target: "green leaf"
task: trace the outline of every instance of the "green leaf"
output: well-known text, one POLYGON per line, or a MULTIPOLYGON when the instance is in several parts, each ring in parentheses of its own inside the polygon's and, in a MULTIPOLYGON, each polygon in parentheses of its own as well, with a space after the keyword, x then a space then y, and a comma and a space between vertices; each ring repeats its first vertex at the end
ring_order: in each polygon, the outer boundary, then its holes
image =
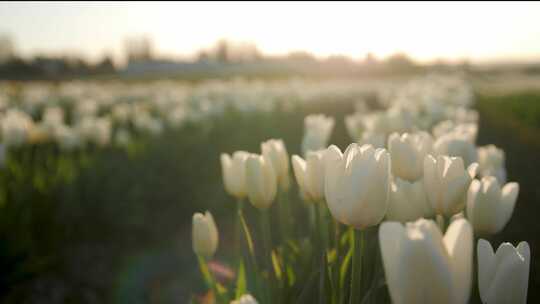
POLYGON ((339 283, 339 287, 342 292, 344 291, 345 281, 349 267, 352 256, 353 250, 352 246, 348 251, 341 265, 340 270, 339 283))
POLYGON ((239 266, 237 274, 236 287, 235 299, 237 299, 244 294, 247 293, 246 279, 244 263, 241 259, 239 266))
POLYGON ((280 281, 282 280, 282 272, 278 255, 277 255, 275 250, 273 250, 271 254, 272 262, 275 274, 277 279, 280 281))
POLYGON ((254 248, 252 239, 250 231, 246 223, 243 213, 239 213, 241 214, 240 218, 243 230, 245 234, 245 238, 248 248, 250 254, 253 258, 255 256, 254 252, 254 248))

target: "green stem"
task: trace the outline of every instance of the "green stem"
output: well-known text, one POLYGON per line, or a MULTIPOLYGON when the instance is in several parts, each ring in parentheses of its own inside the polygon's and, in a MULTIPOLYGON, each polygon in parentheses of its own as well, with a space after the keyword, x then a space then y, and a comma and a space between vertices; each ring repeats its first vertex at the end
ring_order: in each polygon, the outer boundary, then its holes
POLYGON ((323 253, 328 249, 329 243, 329 233, 328 229, 327 216, 326 204, 323 200, 317 204, 317 208, 319 209, 319 224, 322 242, 323 253))
POLYGON ((208 267, 208 262, 206 258, 202 256, 198 255, 197 256, 198 260, 201 273, 202 273, 205 280, 208 286, 208 288, 212 289, 216 302, 219 302, 219 298, 220 296, 218 292, 217 283, 214 277, 208 267))
POLYGON ((360 230, 354 230, 354 243, 352 261, 352 271, 351 278, 350 295, 349 304, 356 304, 360 303, 362 294, 361 282, 362 276, 362 263, 364 247, 364 232, 360 230))
MULTIPOLYGON (((243 201, 242 199, 238 199, 236 206, 237 218, 236 216, 235 227, 235 231, 234 248, 235 254, 241 253, 242 249, 242 241, 241 237, 242 229, 241 216, 243 208, 243 201)), ((241 257, 239 262, 240 264, 241 259, 241 257)))
POLYGON ((289 223, 291 218, 290 216, 290 212, 288 207, 289 203, 287 197, 288 193, 282 190, 280 190, 280 198, 278 206, 279 208, 280 226, 282 242, 285 243, 288 238, 290 235, 289 223))
POLYGON ((261 280, 259 278, 260 274, 255 255, 251 233, 248 226, 243 214, 243 210, 239 210, 238 216, 244 232, 241 245, 241 251, 244 258, 247 262, 246 267, 247 277, 252 279, 247 282, 253 282, 254 285, 255 295, 260 297, 261 292, 262 288, 260 285, 261 280))
POLYGON ((321 229, 321 221, 320 210, 317 203, 312 204, 314 210, 315 216, 315 226, 313 230, 315 243, 315 252, 317 253, 316 258, 317 262, 324 249, 323 245, 321 229))
POLYGON ((263 245, 264 269, 268 272, 268 276, 269 288, 264 288, 265 298, 267 299, 266 303, 273 303, 271 298, 274 286, 273 282, 272 259, 272 250, 271 231, 269 214, 269 210, 261 210, 261 227, 263 239, 263 245))

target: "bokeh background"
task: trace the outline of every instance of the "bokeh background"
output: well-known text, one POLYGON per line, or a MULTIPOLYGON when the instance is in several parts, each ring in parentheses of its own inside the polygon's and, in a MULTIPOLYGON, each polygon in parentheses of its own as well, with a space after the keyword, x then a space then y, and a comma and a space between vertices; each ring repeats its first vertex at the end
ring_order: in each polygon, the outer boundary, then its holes
MULTIPOLYGON (((188 303, 194 295, 203 293, 204 287, 191 246, 191 217, 193 213, 211 209, 222 234, 217 260, 229 267, 234 256, 231 246, 235 202, 223 190, 219 153, 240 150, 259 152, 259 143, 270 138, 283 138, 290 154, 300 154, 304 115, 323 112, 337 121, 330 142, 344 148, 351 142, 342 119, 353 112, 359 99, 376 108, 379 104, 378 96, 385 88, 434 73, 460 75, 472 85, 480 117, 478 145, 493 144, 505 150, 508 180, 519 182, 520 192, 512 220, 491 243, 529 241, 532 253, 528 303, 540 303, 540 186, 540 38, 540 4, 528 3, 331 3, 0 3, 0 93, 6 103, 38 102, 74 106, 93 98, 116 101, 160 99, 164 96, 186 99, 194 113, 206 113, 203 120, 195 115, 176 128, 165 127, 156 132, 140 132, 125 146, 91 147, 83 151, 64 153, 52 144, 24 146, 11 150, 0 172, 0 299, 2 303, 188 303), (84 88, 78 100, 61 94, 70 88, 84 88), (253 105, 254 111, 238 107, 235 103, 253 105)), ((42 116, 39 105, 34 119, 42 116)))

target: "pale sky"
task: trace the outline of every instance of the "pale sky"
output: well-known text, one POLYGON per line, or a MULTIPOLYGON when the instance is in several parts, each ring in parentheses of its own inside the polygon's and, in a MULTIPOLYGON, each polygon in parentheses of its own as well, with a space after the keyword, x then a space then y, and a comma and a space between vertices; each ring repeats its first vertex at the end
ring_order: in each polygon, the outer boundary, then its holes
POLYGON ((0 5, 0 33, 7 33, 13 38, 17 51, 26 56, 41 52, 58 54, 67 52, 79 54, 91 59, 100 58, 106 51, 118 59, 123 58, 123 45, 126 37, 141 34, 151 34, 157 54, 192 56, 198 49, 210 47, 218 38, 227 38, 239 42, 254 42, 264 54, 283 54, 297 50, 307 50, 321 57, 336 54, 346 54, 358 60, 370 51, 380 58, 398 52, 405 52, 415 59, 425 61, 441 58, 456 60, 467 58, 476 63, 497 60, 523 60, 540 59, 540 3, 525 2, 432 3, 349 3, 310 3, 301 2, 293 3, 216 3, 75 3, 2 3, 0 5))

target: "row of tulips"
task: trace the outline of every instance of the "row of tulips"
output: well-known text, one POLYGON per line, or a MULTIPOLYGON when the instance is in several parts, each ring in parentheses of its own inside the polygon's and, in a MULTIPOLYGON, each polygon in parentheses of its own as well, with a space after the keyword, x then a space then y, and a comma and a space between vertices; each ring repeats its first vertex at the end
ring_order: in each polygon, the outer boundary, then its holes
POLYGON ((525 241, 516 247, 504 242, 495 253, 487 239, 502 230, 512 216, 520 186, 515 182, 505 183, 504 152, 494 146, 476 147, 477 117, 470 109, 450 120, 434 119, 424 126, 426 113, 420 110, 405 133, 396 123, 395 102, 386 111, 379 110, 376 126, 364 123, 373 117, 373 113, 356 113, 364 122, 363 134, 376 134, 383 142, 371 143, 361 136, 343 152, 336 145, 327 146, 335 120, 323 115, 312 115, 305 118, 305 135, 301 145, 304 155, 289 156, 283 140, 271 139, 261 144, 261 155, 238 150, 231 155, 222 154, 221 160, 225 190, 237 200, 237 221, 242 233, 237 245, 239 249, 236 282, 230 286, 216 280, 207 263, 214 255, 218 246, 218 230, 210 212, 193 215, 193 249, 198 256, 201 270, 217 303, 373 303, 383 301, 387 296, 394 303, 468 303, 478 293, 482 303, 526 303, 531 250, 525 241), (260 234, 255 234, 246 217, 243 202, 246 198, 259 213, 260 234), (290 209, 299 209, 309 219, 310 227, 308 234, 301 234, 290 209), (287 198, 291 188, 290 163, 303 204, 295 205, 287 198), (279 242, 272 238, 272 221, 279 223, 279 242), (279 212, 270 212, 275 205, 279 212))

